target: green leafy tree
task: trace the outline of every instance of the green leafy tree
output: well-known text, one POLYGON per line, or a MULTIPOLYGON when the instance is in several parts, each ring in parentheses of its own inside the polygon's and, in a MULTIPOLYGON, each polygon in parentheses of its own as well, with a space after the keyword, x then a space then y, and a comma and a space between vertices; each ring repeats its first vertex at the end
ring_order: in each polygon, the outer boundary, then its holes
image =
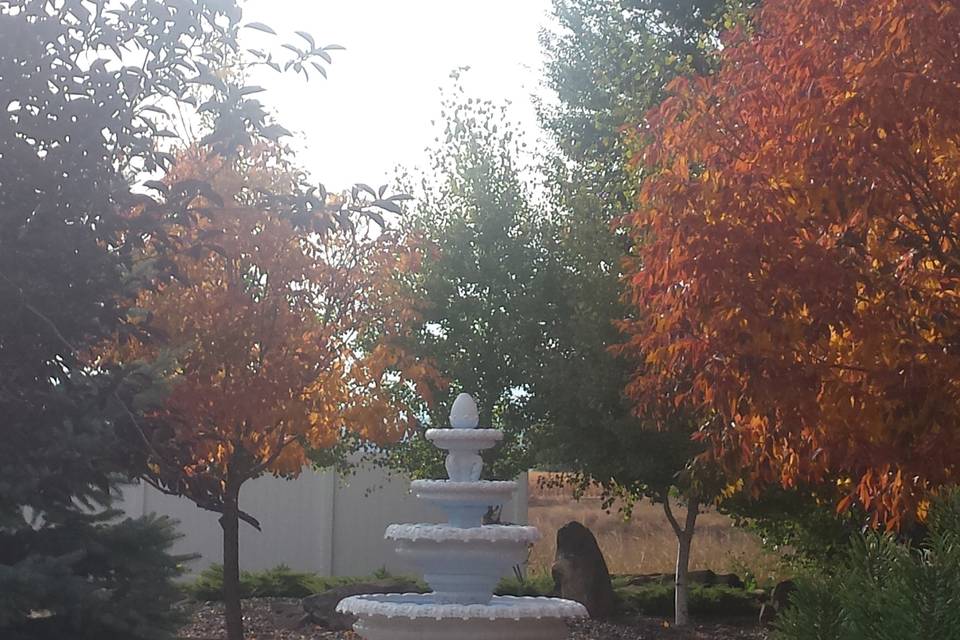
POLYGON ((542 39, 546 57, 546 83, 559 100, 540 105, 541 122, 556 143, 558 154, 548 166, 557 284, 556 306, 544 329, 549 347, 536 355, 540 366, 529 409, 542 424, 537 449, 554 467, 570 471, 580 489, 592 482, 601 483, 609 499, 622 498, 628 511, 634 501, 645 498, 660 504, 678 540, 675 605, 676 623, 688 623, 686 574, 698 513, 718 496, 723 482, 711 468, 699 468, 694 460, 701 449, 690 438, 710 416, 694 415, 675 406, 673 397, 660 398, 656 409, 667 428, 653 429, 654 416, 637 416, 624 394, 632 364, 612 352, 624 340, 615 320, 631 316, 621 299, 620 266, 630 248, 628 239, 616 230, 616 222, 633 208, 635 191, 645 167, 629 164, 623 129, 642 120, 644 113, 663 98, 665 85, 679 74, 712 68, 719 30, 744 19, 746 4, 712 0, 637 0, 612 3, 595 0, 558 0, 553 4, 558 29, 544 32, 542 39), (685 503, 686 516, 678 518, 670 501, 685 503))
MULTIPOLYGON (((628 248, 626 240, 611 227, 632 205, 638 171, 628 165, 621 130, 661 99, 665 84, 680 72, 709 66, 717 33, 729 11, 725 3, 702 1, 675 8, 669 2, 605 2, 578 0, 554 4, 560 29, 544 34, 548 84, 560 100, 540 105, 543 123, 560 153, 544 161, 545 188, 529 185, 518 165, 522 156, 514 133, 489 103, 477 103, 460 93, 445 102, 444 133, 408 228, 432 246, 417 285, 429 306, 428 318, 416 340, 451 384, 451 395, 464 389, 479 395, 482 420, 508 431, 506 451, 493 451, 493 476, 511 476, 532 461, 570 472, 581 486, 600 481, 610 498, 623 497, 627 504, 644 497, 660 502, 678 537, 677 621, 686 622, 686 570, 697 514, 718 490, 718 481, 691 463, 700 449, 689 439, 703 418, 674 411, 671 398, 663 406, 675 428, 661 431, 647 429, 622 396, 631 368, 610 349, 623 340, 614 321, 628 315, 620 299, 619 266, 628 248), (686 518, 677 518, 672 507, 678 496, 688 507, 686 518)), ((394 463, 417 474, 442 475, 442 458, 418 437, 392 451, 394 463)), ((447 401, 425 409, 425 427, 444 423, 447 401)))
MULTIPOLYGON (((543 268, 544 257, 539 250, 535 214, 531 204, 532 190, 518 165, 520 140, 506 119, 504 108, 467 97, 458 81, 443 99, 443 132, 430 154, 430 168, 415 186, 413 176, 405 176, 406 187, 420 195, 404 222, 405 232, 423 243, 425 254, 412 287, 424 302, 423 321, 407 347, 437 365, 437 372, 448 384, 432 404, 420 403, 423 427, 445 426, 453 398, 463 390, 477 398, 481 424, 502 429, 507 436, 502 444, 487 454, 486 476, 509 479, 530 468, 527 427, 530 421, 525 408, 529 398, 527 373, 529 345, 540 340, 537 299, 551 286, 543 268)), ((443 455, 418 433, 387 452, 392 465, 421 476, 443 477, 443 455)))
POLYGON ((736 523, 757 535, 765 547, 779 554, 786 568, 801 572, 835 565, 846 552, 851 537, 862 530, 868 520, 862 509, 854 509, 839 515, 835 508, 839 493, 837 487, 804 485, 792 489, 772 488, 755 497, 746 492, 739 492, 723 501, 719 509, 732 517, 736 523))

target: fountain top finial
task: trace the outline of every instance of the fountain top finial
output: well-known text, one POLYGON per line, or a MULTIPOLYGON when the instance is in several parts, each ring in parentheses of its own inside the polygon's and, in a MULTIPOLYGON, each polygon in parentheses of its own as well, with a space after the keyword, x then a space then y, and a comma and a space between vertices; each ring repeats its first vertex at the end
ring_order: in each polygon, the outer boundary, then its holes
POLYGON ((450 416, 450 424, 455 429, 474 429, 478 427, 479 423, 479 415, 477 406, 475 401, 468 393, 460 393, 455 400, 451 409, 450 416))

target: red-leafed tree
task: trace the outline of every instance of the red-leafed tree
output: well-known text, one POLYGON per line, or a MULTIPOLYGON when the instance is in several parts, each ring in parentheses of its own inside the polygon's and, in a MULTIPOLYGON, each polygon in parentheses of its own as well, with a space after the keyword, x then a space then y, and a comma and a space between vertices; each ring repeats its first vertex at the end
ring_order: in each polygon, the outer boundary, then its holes
POLYGON ((676 80, 668 98, 634 131, 638 162, 655 169, 643 183, 637 211, 624 220, 639 240, 625 283, 640 318, 624 324, 630 340, 625 348, 643 358, 627 392, 642 407, 669 398, 713 412, 717 417, 701 434, 712 443, 711 454, 752 487, 826 481, 839 483, 842 510, 857 502, 872 512, 875 522, 895 527, 923 512, 926 496, 960 475, 960 29, 960 4, 955 0, 768 0, 761 8, 751 33, 734 33, 727 38, 716 75, 676 80))
MULTIPOLYGON (((166 394, 140 427, 150 482, 164 491, 190 498, 200 507, 220 513, 224 544, 224 595, 229 639, 239 640, 243 633, 240 607, 238 529, 242 520, 260 528, 254 516, 243 511, 239 494, 244 483, 263 474, 294 478, 308 462, 306 451, 330 447, 346 432, 380 442, 404 433, 409 416, 392 391, 393 385, 430 378, 431 369, 396 346, 416 313, 400 277, 414 265, 418 253, 395 232, 383 227, 379 214, 371 209, 352 216, 335 201, 321 199, 309 213, 290 214, 287 207, 272 205, 293 192, 299 178, 270 147, 252 148, 231 161, 199 148, 181 153, 166 179, 171 186, 202 184, 184 219, 166 225, 162 241, 148 240, 139 264, 171 274, 140 294, 135 311, 145 330, 162 339, 121 342, 109 356, 121 360, 166 363, 166 394)), ((372 192, 375 206, 396 210, 395 199, 372 192)))

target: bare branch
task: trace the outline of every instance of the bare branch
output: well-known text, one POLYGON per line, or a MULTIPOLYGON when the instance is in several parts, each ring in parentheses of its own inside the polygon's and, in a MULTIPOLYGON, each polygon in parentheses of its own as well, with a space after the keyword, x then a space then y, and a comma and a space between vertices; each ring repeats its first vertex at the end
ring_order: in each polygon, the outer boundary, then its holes
POLYGON ((670 502, 669 492, 665 492, 663 502, 664 512, 676 535, 679 538, 683 536, 685 532, 680 526, 672 510, 670 502))
MULTIPOLYGON (((214 501, 203 501, 184 494, 184 493, 168 489, 149 476, 141 476, 141 479, 158 491, 166 495, 178 497, 184 497, 192 501, 197 506, 202 509, 223 515, 224 510, 223 505, 214 501)), ((259 531, 262 531, 259 521, 248 513, 238 509, 238 515, 239 519, 249 524, 259 531)))

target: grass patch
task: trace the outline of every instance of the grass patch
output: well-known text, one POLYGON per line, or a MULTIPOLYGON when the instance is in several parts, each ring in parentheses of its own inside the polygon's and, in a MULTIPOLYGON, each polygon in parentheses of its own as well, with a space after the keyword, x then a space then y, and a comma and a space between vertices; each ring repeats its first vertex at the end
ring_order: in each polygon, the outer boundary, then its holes
MULTIPOLYGON (((352 577, 329 577, 310 572, 297 572, 284 564, 268 570, 241 573, 240 586, 241 598, 264 597, 277 597, 300 598, 343 585, 361 582, 392 580, 403 580, 408 581, 412 579, 393 575, 383 569, 370 576, 352 577)), ((223 566, 215 564, 206 569, 192 582, 185 585, 184 589, 189 596, 198 601, 218 601, 222 599, 223 587, 223 566)))

